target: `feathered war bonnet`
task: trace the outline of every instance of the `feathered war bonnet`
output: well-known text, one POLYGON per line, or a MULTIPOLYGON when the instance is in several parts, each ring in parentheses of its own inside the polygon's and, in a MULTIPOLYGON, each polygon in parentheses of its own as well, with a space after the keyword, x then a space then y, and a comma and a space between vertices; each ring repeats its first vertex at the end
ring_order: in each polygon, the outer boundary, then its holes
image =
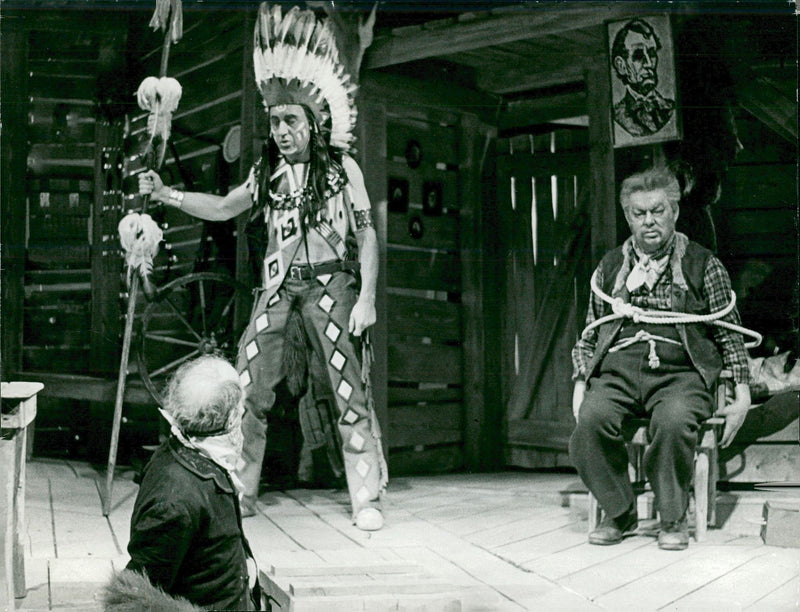
POLYGON ((284 15, 279 4, 270 7, 264 1, 260 6, 254 34, 254 63, 255 81, 266 109, 280 104, 301 104, 309 108, 323 131, 331 130, 326 136, 330 145, 346 152, 353 142, 357 115, 355 100, 356 85, 341 63, 332 27, 328 18, 318 20, 313 11, 293 7, 284 15))

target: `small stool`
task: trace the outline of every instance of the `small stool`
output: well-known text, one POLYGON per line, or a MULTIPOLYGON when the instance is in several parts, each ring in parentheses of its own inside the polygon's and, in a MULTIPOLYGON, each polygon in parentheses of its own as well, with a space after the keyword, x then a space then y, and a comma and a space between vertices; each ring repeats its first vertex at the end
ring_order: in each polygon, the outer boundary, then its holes
POLYGON ((3 382, 1 386, 2 408, 0 412, 0 466, 0 481, 4 481, 2 488, 3 501, 0 505, 0 527, 2 531, 2 561, 0 575, 2 583, 2 594, 0 594, 0 604, 5 604, 5 609, 13 611, 15 607, 15 599, 26 595, 24 564, 24 551, 21 540, 21 535, 25 528, 25 481, 27 430, 36 417, 36 395, 43 387, 43 383, 31 382, 3 382))

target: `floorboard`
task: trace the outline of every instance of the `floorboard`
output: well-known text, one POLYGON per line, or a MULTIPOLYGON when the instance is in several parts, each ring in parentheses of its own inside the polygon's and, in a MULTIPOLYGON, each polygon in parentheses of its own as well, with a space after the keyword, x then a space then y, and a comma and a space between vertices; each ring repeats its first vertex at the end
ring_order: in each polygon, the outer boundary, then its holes
POLYGON ((759 554, 716 579, 702 584, 693 591, 668 603, 665 609, 682 611, 708 609, 742 610, 754 605, 792 579, 798 582, 800 573, 800 555, 796 549, 775 550, 758 548, 759 554))
POLYGON ((755 602, 746 609, 750 612, 783 612, 796 611, 800 605, 800 576, 795 576, 773 591, 755 602))
MULTIPOLYGON (((675 551, 653 551, 653 558, 672 556, 671 561, 659 569, 650 572, 636 580, 607 591, 595 600, 608 609, 618 609, 627 602, 634 601, 644 609, 657 610, 685 595, 743 565, 756 556, 763 553, 760 548, 699 546, 685 559, 676 559, 675 551)), ((678 556, 686 553, 678 552, 678 556)))
MULTIPOLYGON (((292 581, 307 610, 411 610, 493 612, 536 610, 795 610, 800 597, 800 555, 797 550, 766 547, 757 535, 733 530, 741 521, 726 521, 726 529, 710 529, 706 543, 692 541, 687 552, 660 552, 653 537, 637 535, 616 546, 600 547, 587 544, 585 509, 578 508, 580 485, 574 474, 546 474, 518 471, 495 474, 461 474, 393 479, 383 503, 386 525, 380 532, 360 532, 352 523, 347 491, 334 489, 271 491, 260 496, 256 515, 243 523, 261 570, 292 581)), ((101 499, 105 481, 101 470, 82 462, 34 459, 28 464, 25 547, 27 596, 16 603, 20 610, 100 610, 97 593, 113 570, 126 566, 130 516, 138 489, 129 470, 122 469, 115 480, 110 516, 102 516, 101 499)), ((751 494, 746 504, 756 507, 758 502, 751 494)))

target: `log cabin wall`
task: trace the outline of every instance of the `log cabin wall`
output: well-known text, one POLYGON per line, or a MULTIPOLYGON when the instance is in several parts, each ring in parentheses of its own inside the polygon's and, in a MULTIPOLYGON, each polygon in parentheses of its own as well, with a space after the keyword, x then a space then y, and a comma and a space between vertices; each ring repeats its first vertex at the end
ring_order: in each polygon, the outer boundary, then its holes
MULTIPOLYGON (((797 356, 799 336, 798 311, 800 280, 798 273, 797 143, 784 137, 748 113, 740 111, 735 116, 743 148, 729 169, 722 186, 717 223, 720 257, 730 271, 744 326, 760 331, 765 337, 763 345, 750 353, 755 358, 789 352, 791 359, 797 356)), ((797 391, 777 395, 769 402, 769 395, 754 388, 753 401, 757 406, 749 415, 733 444, 721 453, 721 478, 729 482, 792 481, 800 470, 800 425, 798 419, 800 396, 797 391)))
MULTIPOLYGON (((3 378, 19 377, 20 372, 38 372, 36 380, 52 375, 68 377, 112 371, 119 316, 109 322, 101 313, 118 300, 117 267, 109 275, 108 258, 119 259, 102 238, 107 232, 99 213, 119 183, 105 181, 106 170, 117 171, 120 147, 101 105, 102 77, 111 71, 124 80, 128 14, 111 19, 101 14, 90 20, 75 13, 38 10, 5 12, 3 36, 4 81, 3 108, 7 125, 15 125, 9 134, 14 151, 3 153, 4 168, 3 193, 3 378), (9 83, 5 75, 22 72, 19 80, 9 83)), ((75 399, 53 388, 39 403, 35 448, 72 453, 91 445, 90 405, 86 398, 75 399)))
MULTIPOLYGON (((82 455, 100 463, 107 452, 126 301, 123 261, 116 225, 125 212, 141 208, 136 192, 137 153, 141 150, 146 116, 135 104, 135 88, 143 76, 158 76, 162 37, 145 29, 150 11, 90 12, 40 10, 7 14, 4 23, 4 86, 9 84, 5 74, 20 73, 2 108, 18 112, 27 128, 13 132, 24 140, 15 147, 14 160, 27 160, 27 172, 16 163, 16 176, 27 174, 24 193, 15 195, 3 188, 3 235, 15 237, 3 254, 3 376, 45 381, 37 422, 36 452, 82 455), (130 119, 130 133, 123 139, 124 115, 130 119)), ((227 163, 222 157, 222 143, 229 130, 254 112, 245 106, 244 78, 253 86, 245 48, 253 33, 244 11, 188 13, 184 39, 171 47, 168 75, 177 77, 183 85, 183 98, 173 123, 174 156, 169 150, 162 173, 166 183, 218 194, 239 183, 252 161, 252 146, 227 163)), ((193 271, 210 270, 233 277, 237 266, 234 224, 203 224, 173 210, 155 206, 149 211, 165 232, 154 266, 154 281, 159 286, 193 271)), ((133 339, 120 449, 122 463, 136 456, 142 445, 156 440, 157 422, 153 401, 137 377, 138 336, 133 339)), ((138 331, 147 302, 139 292, 134 329, 138 331)), ((240 137, 252 141, 252 130, 246 126, 240 137)))
POLYGON ((463 452, 461 283, 459 221, 459 128, 457 115, 438 113, 434 110, 391 105, 386 109, 387 237, 386 247, 388 354, 388 436, 391 467, 398 472, 427 469, 442 471, 459 467, 463 464, 463 452))
MULTIPOLYGON (((486 287, 492 287, 497 274, 484 264, 483 249, 493 244, 493 232, 484 225, 482 178, 493 164, 487 152, 494 131, 465 109, 482 109, 488 100, 457 87, 439 86, 405 76, 369 71, 363 77, 360 107, 359 155, 372 202, 382 254, 378 291, 378 322, 374 330, 377 369, 373 370, 378 413, 383 425, 390 470, 393 474, 435 472, 488 466, 499 453, 498 421, 486 423, 487 410, 497 410, 486 391, 498 381, 486 378, 485 365, 495 338, 487 341, 485 333, 493 321, 484 321, 486 287)), ((496 297, 493 291, 487 292, 490 302, 496 297)))

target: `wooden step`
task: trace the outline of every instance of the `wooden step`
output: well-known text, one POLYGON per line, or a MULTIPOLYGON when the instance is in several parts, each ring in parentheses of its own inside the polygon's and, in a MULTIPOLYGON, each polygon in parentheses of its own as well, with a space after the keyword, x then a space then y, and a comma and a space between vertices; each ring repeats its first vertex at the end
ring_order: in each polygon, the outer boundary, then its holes
POLYGON ((401 609, 459 611, 470 601, 493 599, 494 593, 487 593, 485 587, 472 584, 457 584, 447 576, 436 576, 418 563, 370 560, 354 558, 348 562, 325 561, 319 558, 311 559, 300 550, 295 558, 289 553, 284 552, 259 575, 262 586, 271 599, 274 611, 315 611, 352 610, 388 611, 401 609))

